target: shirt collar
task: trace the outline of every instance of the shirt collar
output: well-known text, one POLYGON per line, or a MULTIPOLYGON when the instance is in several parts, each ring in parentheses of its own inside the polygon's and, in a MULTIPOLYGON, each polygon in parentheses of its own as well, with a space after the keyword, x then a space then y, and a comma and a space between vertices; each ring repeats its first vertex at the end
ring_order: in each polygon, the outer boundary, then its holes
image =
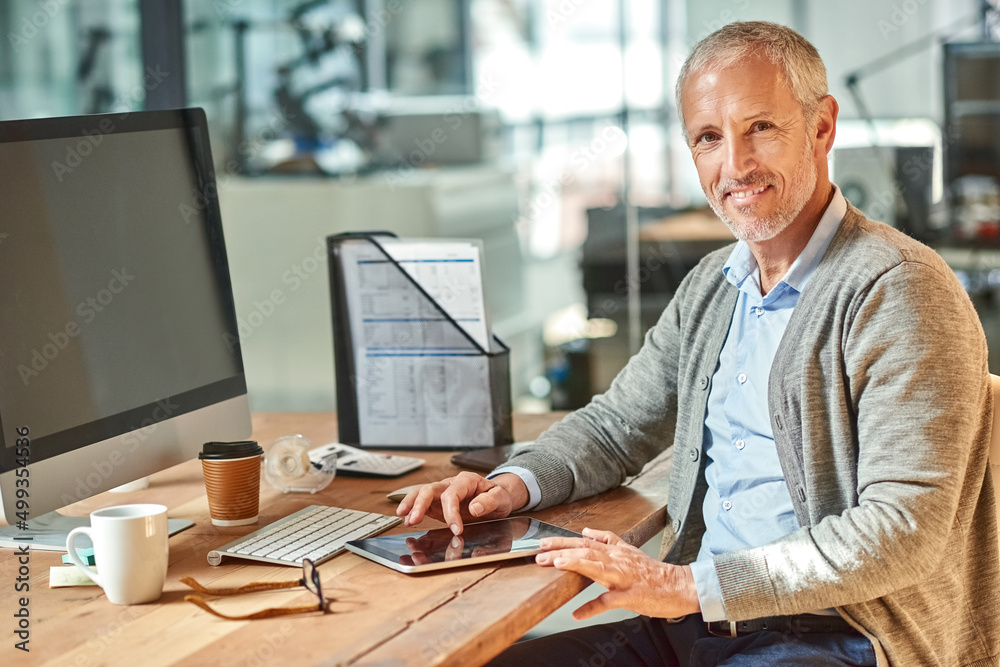
MULTIPOLYGON (((779 284, 784 283, 801 293, 809 279, 815 271, 847 211, 847 203, 839 188, 835 184, 833 195, 810 239, 779 284)), ((745 241, 739 240, 722 269, 728 281, 739 288, 749 276, 755 275, 758 269, 757 262, 745 241)))

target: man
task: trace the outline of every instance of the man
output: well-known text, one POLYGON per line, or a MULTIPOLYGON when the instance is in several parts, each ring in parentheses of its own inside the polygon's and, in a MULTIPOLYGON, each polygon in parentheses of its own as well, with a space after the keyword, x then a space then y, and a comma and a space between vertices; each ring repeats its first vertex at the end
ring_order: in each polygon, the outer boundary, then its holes
POLYGON ((428 514, 443 518, 457 534, 463 523, 569 501, 614 487, 667 447, 674 447, 663 561, 653 559, 609 533, 587 529, 584 538, 550 540, 536 562, 581 573, 609 590, 575 612, 580 619, 617 607, 640 613, 638 620, 577 630, 511 647, 498 663, 586 665, 609 640, 620 650, 611 664, 991 665, 1000 663, 1000 564, 994 499, 987 459, 993 409, 985 343, 976 313, 951 271, 934 252, 887 226, 864 218, 828 179, 827 156, 834 142, 838 105, 827 93, 825 69, 814 47, 789 28, 754 21, 727 25, 698 44, 681 72, 676 91, 682 124, 707 199, 740 241, 705 258, 685 279, 664 314, 608 392, 561 421, 487 480, 467 472, 408 494, 397 510, 411 526, 428 514))

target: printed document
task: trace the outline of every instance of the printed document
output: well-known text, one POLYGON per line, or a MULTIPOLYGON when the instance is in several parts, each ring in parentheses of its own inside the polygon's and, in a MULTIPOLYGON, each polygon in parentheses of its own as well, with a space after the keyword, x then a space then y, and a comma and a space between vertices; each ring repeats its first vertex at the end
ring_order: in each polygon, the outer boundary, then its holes
POLYGON ((489 366, 490 337, 483 296, 481 247, 471 241, 385 241, 380 243, 396 264, 371 243, 343 244, 343 272, 354 350, 361 445, 416 446, 492 446, 493 438, 489 366), (406 272, 427 294, 422 294, 400 269, 406 272), (451 322, 441 313, 442 308, 456 323, 451 322))

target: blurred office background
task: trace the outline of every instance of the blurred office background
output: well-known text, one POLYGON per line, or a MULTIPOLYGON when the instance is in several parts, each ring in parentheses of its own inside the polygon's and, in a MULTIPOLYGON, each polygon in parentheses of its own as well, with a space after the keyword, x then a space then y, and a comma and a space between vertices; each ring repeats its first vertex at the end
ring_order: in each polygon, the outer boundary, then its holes
POLYGON ((510 345, 515 410, 577 407, 605 389, 657 317, 684 273, 704 254, 732 238, 707 210, 676 119, 673 85, 684 56, 697 40, 732 20, 763 19, 791 25, 814 43, 827 63, 831 93, 840 101, 841 121, 832 161, 835 180, 863 210, 931 244, 946 257, 972 294, 995 353, 1000 353, 1000 51, 994 2, 970 0, 489 0, 4 0, 0 13, 0 120, 199 105, 208 113, 253 410, 330 410, 334 405, 331 323, 324 236, 341 231, 390 230, 407 237, 472 237, 484 240, 488 303, 495 332, 510 345))

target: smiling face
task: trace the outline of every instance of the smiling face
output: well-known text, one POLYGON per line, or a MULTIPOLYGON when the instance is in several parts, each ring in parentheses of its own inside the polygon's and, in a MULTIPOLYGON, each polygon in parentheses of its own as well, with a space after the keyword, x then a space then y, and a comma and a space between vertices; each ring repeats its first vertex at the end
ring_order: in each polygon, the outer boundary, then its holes
POLYGON ((828 199, 829 187, 826 170, 827 141, 815 142, 817 126, 822 130, 825 120, 821 107, 819 123, 807 124, 802 108, 790 91, 779 67, 762 58, 752 58, 735 66, 723 69, 706 68, 692 73, 683 85, 681 102, 688 141, 703 190, 712 208, 738 238, 751 242, 764 242, 776 237, 798 221, 816 223, 828 199))

